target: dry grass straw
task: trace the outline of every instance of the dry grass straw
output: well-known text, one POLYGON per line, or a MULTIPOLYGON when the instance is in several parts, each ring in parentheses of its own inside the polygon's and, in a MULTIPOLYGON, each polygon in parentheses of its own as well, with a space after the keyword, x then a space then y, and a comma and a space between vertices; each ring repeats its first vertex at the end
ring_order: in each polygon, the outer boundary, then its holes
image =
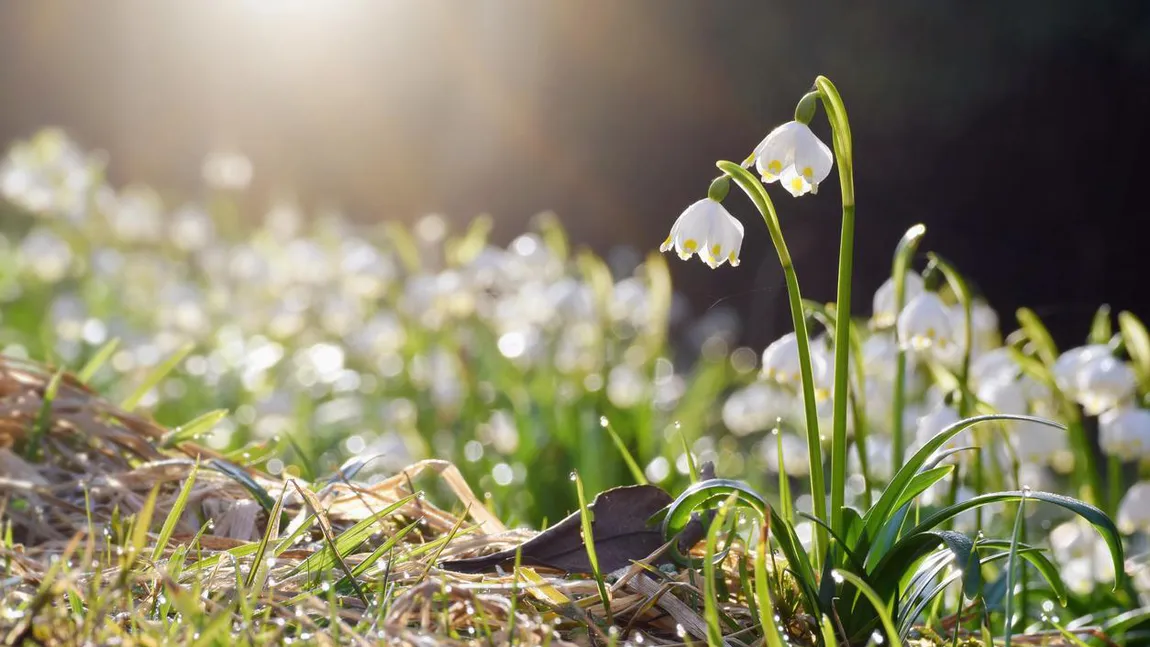
MULTIPOLYGON (((705 640, 697 573, 665 573, 638 564, 613 575, 610 596, 614 627, 608 627, 594 580, 521 569, 517 574, 464 575, 437 569, 437 561, 475 556, 515 546, 534 533, 507 529, 476 497, 453 464, 436 460, 418 462, 393 477, 368 485, 337 477, 314 483, 286 480, 249 468, 237 468, 279 504, 284 522, 269 529, 269 511, 237 477, 209 467, 223 456, 189 441, 169 450, 158 449, 167 429, 108 403, 71 375, 63 374, 45 419, 40 413, 53 371, 36 363, 0 357, 0 534, 7 538, 0 544, 0 642, 36 641, 45 644, 165 644, 373 644, 383 639, 399 644, 464 643, 542 645, 615 643, 680 644, 705 640), (437 475, 455 497, 463 518, 412 494, 412 482, 423 473, 437 475), (23 451, 39 418, 42 424, 40 461, 26 459, 23 451), (159 530, 175 507, 183 506, 168 543, 158 548, 159 530), (152 523, 134 534, 144 545, 132 544, 130 517, 149 515, 152 523), (363 520, 371 520, 364 541, 340 545, 363 520), (194 470, 195 477, 181 504, 181 490, 194 470), (252 565, 258 551, 263 563, 252 565)), ((755 621, 744 605, 723 607, 730 620, 749 631, 755 621)), ((754 632, 731 633, 730 644, 751 643, 754 632)), ((741 599, 737 579, 727 570, 732 600, 741 599)))

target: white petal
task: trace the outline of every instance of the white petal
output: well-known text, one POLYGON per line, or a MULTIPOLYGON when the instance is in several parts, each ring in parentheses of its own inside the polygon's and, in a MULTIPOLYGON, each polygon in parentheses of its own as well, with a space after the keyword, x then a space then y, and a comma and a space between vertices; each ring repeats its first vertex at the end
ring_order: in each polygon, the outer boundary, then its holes
POLYGON ((797 122, 791 121, 779 126, 770 132, 756 148, 754 153, 756 168, 765 182, 772 182, 779 178, 786 167, 793 165, 795 132, 806 127, 797 122))
POLYGON ((812 191, 812 185, 796 171, 795 167, 792 165, 784 168, 779 178, 781 184, 793 197, 798 197, 812 191))
POLYGON ((825 180, 833 165, 833 155, 830 148, 815 136, 809 127, 803 126, 794 132, 794 147, 793 160, 797 173, 803 177, 812 187, 812 194, 818 184, 825 180))

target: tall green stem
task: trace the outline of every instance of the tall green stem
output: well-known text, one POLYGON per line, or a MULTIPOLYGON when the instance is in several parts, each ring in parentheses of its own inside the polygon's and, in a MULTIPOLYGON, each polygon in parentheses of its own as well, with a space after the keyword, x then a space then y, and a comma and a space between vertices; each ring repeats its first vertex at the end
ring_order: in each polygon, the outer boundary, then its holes
MULTIPOLYGON (((897 472, 902 463, 905 446, 903 428, 903 410, 905 406, 905 387, 907 364, 906 353, 901 340, 898 339, 896 322, 895 330, 896 352, 896 367, 893 388, 891 429, 892 433, 892 474, 897 472)), ((905 279, 911 259, 916 252, 919 241, 925 233, 925 227, 921 224, 917 224, 908 229, 897 245, 892 266, 892 278, 895 294, 894 313, 896 320, 905 305, 905 279)))
POLYGON ((851 296, 855 210, 855 199, 853 185, 853 164, 851 134, 846 111, 840 95, 831 81, 821 76, 816 79, 815 85, 832 128, 834 149, 838 166, 842 200, 842 222, 840 242, 836 308, 840 324, 835 327, 835 349, 833 395, 833 425, 831 471, 831 524, 836 533, 843 534, 843 508, 845 504, 845 491, 847 460, 847 403, 849 396, 849 375, 851 296))
MULTIPOLYGON (((828 519, 826 507, 826 492, 811 358, 810 343, 799 284, 774 206, 761 182, 740 165, 729 161, 720 161, 716 163, 720 170, 730 176, 750 198, 762 216, 777 252, 786 282, 789 304, 798 348, 807 433, 810 487, 815 516, 824 522, 828 519)), ((829 547, 829 535, 823 526, 815 524, 815 545, 811 553, 813 562, 818 563, 821 559, 820 547, 829 547)))

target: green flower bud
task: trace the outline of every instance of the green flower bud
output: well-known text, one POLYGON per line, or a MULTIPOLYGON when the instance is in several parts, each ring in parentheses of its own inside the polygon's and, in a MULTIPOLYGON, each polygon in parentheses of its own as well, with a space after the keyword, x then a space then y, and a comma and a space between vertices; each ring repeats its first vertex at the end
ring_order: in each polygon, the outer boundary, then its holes
POLYGON ((794 115, 796 121, 808 126, 814 117, 819 97, 818 92, 811 91, 804 95, 797 104, 794 115))
POLYGON ((729 192, 730 182, 730 177, 724 174, 713 181, 708 190, 708 198, 717 202, 721 202, 725 199, 729 192))

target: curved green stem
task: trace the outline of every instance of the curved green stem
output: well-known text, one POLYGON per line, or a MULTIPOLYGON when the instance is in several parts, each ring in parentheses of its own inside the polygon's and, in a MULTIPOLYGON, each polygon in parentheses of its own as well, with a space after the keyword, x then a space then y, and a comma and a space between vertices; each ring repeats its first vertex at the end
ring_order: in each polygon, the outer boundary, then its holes
MULTIPOLYGON (((809 335, 804 314, 802 297, 791 257, 782 234, 781 227, 774 206, 761 182, 740 165, 729 161, 718 161, 717 167, 732 178, 753 202, 763 218, 779 258, 785 278, 792 320, 797 340, 807 433, 811 493, 815 516, 824 521, 828 520, 826 508, 826 492, 812 368, 809 335)), ((829 534, 816 524, 815 546, 811 553, 816 564, 821 555, 819 548, 828 546, 829 534)))
MULTIPOLYGON (((894 472, 901 466, 905 447, 903 428, 903 410, 905 406, 906 354, 901 342, 897 337, 897 322, 895 328, 896 352, 896 367, 892 401, 892 453, 894 472)), ((892 266, 892 279, 895 290, 894 313, 897 321, 897 317, 905 305, 905 279, 911 259, 916 251, 919 242, 926 230, 922 224, 917 224, 908 229, 897 245, 892 266)))
MULTIPOLYGON (((849 321, 851 314, 851 287, 855 209, 855 200, 853 186, 853 164, 851 134, 847 114, 840 95, 831 81, 820 75, 814 82, 832 128, 834 149, 837 160, 842 198, 842 224, 840 242, 836 307, 839 317, 849 321)), ((833 395, 833 425, 831 471, 831 527, 836 532, 843 532, 843 509, 845 502, 847 443, 846 431, 849 382, 850 324, 835 327, 835 349, 833 395)))

